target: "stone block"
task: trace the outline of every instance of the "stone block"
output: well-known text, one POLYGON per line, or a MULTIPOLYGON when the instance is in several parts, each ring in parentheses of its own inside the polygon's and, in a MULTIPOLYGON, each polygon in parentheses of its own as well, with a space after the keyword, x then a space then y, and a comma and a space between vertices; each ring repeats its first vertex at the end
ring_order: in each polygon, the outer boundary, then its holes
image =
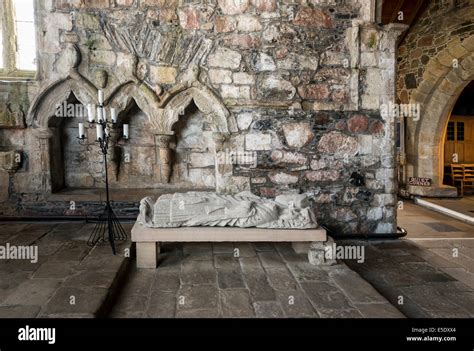
POLYGON ((222 68, 235 69, 239 68, 242 59, 242 55, 238 52, 223 47, 219 47, 214 53, 210 55, 208 59, 208 63, 210 67, 218 67, 222 68))
POLYGON ((266 268, 267 276, 271 286, 277 291, 295 291, 298 289, 298 285, 295 279, 291 274, 286 267, 283 266, 278 268, 273 267, 269 268, 266 268))
POLYGON ((221 269, 217 268, 217 279, 218 285, 220 289, 242 289, 246 288, 242 273, 240 269, 224 268, 221 269))
POLYGON ((150 66, 150 79, 152 83, 159 84, 172 84, 176 82, 176 78, 178 73, 176 68, 172 67, 158 66, 150 66))
POLYGON ((292 174, 284 172, 273 172, 269 174, 269 179, 275 184, 282 185, 297 184, 299 180, 299 176, 296 174, 292 174))
POLYGON ((333 155, 337 157, 345 157, 343 156, 351 157, 356 155, 358 151, 359 145, 358 141, 354 138, 343 134, 339 132, 329 132, 331 133, 324 134, 320 140, 318 145, 318 149, 320 152, 333 155))
POLYGON ((216 284, 216 276, 213 264, 209 259, 205 261, 185 261, 182 263, 181 280, 183 284, 195 285, 208 284, 216 284))
POLYGON ((223 13, 229 15, 233 15, 240 14, 245 12, 249 6, 249 0, 241 0, 237 1, 229 0, 218 0, 219 7, 220 7, 223 13))
POLYGON ((288 81, 284 79, 277 75, 267 74, 268 75, 259 76, 257 83, 259 94, 264 98, 276 99, 291 100, 295 96, 296 92, 296 88, 288 81))
POLYGON ((218 69, 210 69, 209 72, 209 77, 212 83, 217 84, 231 84, 232 82, 232 72, 228 70, 218 69))
POLYGON ((222 290, 219 292, 222 309, 222 316, 225 318, 233 318, 254 317, 254 312, 249 293, 247 290, 241 289, 230 289, 226 290, 222 290))
POLYGON ((233 73, 232 79, 234 83, 234 84, 245 85, 251 85, 255 84, 255 78, 250 74, 242 72, 236 72, 238 73, 233 73))
POLYGON ((252 134, 254 133, 250 134, 245 135, 245 146, 246 150, 253 151, 258 151, 271 150, 272 148, 272 136, 268 134, 259 133, 252 134))
POLYGON ((235 18, 230 16, 217 16, 215 20, 215 31, 218 33, 224 33, 231 32, 237 29, 237 24, 235 18))
POLYGON ((184 311, 211 310, 216 309, 218 305, 218 291, 216 286, 212 285, 183 285, 178 292, 177 297, 177 311, 180 312, 184 311))
POLYGON ((160 250, 159 243, 149 242, 136 242, 137 260, 137 268, 156 268, 157 266, 159 255, 160 250))
POLYGON ((317 28, 333 28, 333 22, 330 16, 319 9, 315 8, 304 7, 297 12, 294 18, 293 23, 298 26, 310 27, 317 28))
POLYGON ((250 99, 250 87, 246 86, 238 86, 230 85, 226 84, 221 86, 221 94, 224 99, 250 99))
POLYGON ((282 309, 279 303, 274 301, 265 301, 263 302, 254 302, 253 305, 256 315, 257 318, 280 318, 284 317, 284 314, 282 309))
POLYGON ((309 123, 296 123, 294 124, 287 124, 283 126, 283 131, 287 144, 291 147, 300 148, 306 145, 314 138, 314 134, 309 123))
POLYGON ((276 65, 274 60, 272 56, 269 54, 261 52, 255 52, 250 55, 249 61, 250 65, 253 70, 253 71, 258 72, 275 71, 276 69, 276 65))
POLYGON ((244 14, 246 15, 241 15, 237 17, 237 29, 242 32, 252 32, 259 31, 263 28, 257 16, 255 16, 244 14))

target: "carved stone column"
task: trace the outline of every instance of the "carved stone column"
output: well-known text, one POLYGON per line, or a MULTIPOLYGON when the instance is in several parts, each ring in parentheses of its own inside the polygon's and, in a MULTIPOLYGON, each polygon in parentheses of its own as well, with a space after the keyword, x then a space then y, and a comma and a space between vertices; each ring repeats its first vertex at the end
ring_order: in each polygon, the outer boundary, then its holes
POLYGON ((42 171, 39 176, 41 177, 41 188, 40 190, 44 193, 52 193, 51 165, 50 154, 50 143, 51 139, 54 135, 54 131, 49 128, 36 128, 38 129, 33 129, 33 133, 38 140, 39 152, 38 159, 40 168, 42 171))
POLYGON ((174 135, 155 134, 155 142, 157 159, 156 162, 157 170, 155 173, 159 178, 161 182, 165 183, 169 183, 170 181, 172 170, 172 151, 170 147, 170 143, 174 140, 174 135))
POLYGON ((107 154, 108 160, 108 173, 112 182, 117 182, 119 178, 120 166, 121 152, 121 148, 117 144, 118 138, 119 140, 120 134, 117 129, 110 129, 110 139, 111 143, 109 145, 109 149, 107 154))
POLYGON ((6 171, 4 172, 0 172, 0 186, 3 190, 0 194, 0 202, 7 201, 11 193, 12 189, 12 177, 15 172, 20 168, 21 164, 22 155, 22 151, 7 151, 5 152, 0 152, 0 171, 6 171))
POLYGON ((216 193, 228 193, 228 186, 233 174, 233 166, 231 158, 226 149, 227 136, 223 133, 213 132, 213 138, 215 145, 216 179, 216 193))

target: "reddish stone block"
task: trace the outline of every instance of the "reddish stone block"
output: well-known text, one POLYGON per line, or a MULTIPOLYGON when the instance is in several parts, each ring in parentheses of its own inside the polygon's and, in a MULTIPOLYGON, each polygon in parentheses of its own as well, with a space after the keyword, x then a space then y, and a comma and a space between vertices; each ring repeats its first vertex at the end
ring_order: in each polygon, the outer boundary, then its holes
POLYGON ((257 37, 253 35, 247 34, 235 34, 227 36, 224 40, 225 44, 228 45, 233 46, 237 46, 241 48, 246 48, 244 49, 260 47, 261 45, 261 40, 257 37))
POLYGON ((293 21, 294 24, 300 26, 322 28, 333 28, 333 22, 331 17, 319 9, 315 9, 306 7, 300 10, 296 15, 293 21))
POLYGON ((249 5, 249 0, 218 0, 218 3, 224 14, 233 15, 240 14, 246 11, 249 5))
POLYGON ((433 36, 431 35, 427 36, 425 36, 419 39, 417 43, 417 46, 422 47, 427 46, 431 46, 433 43, 433 36))
POLYGON ((304 99, 311 100, 317 100, 319 101, 328 99, 330 95, 330 91, 327 84, 311 84, 307 85, 298 87, 298 92, 300 96, 304 99))
POLYGON ((200 28, 200 14, 198 10, 194 8, 190 7, 187 8, 179 11, 180 24, 182 28, 190 30, 195 30, 200 28))
POLYGON ((384 133, 384 124, 380 121, 374 121, 370 126, 369 130, 371 134, 376 135, 383 135, 384 133))
POLYGON ((215 21, 215 31, 218 33, 225 33, 234 31, 236 28, 236 22, 232 17, 226 16, 218 16, 215 21))
POLYGON ((252 2, 254 6, 258 11, 263 12, 272 12, 276 10, 277 8, 276 0, 252 0, 252 2))
POLYGON ((321 171, 309 171, 305 172, 305 178, 310 181, 312 182, 327 181, 335 181, 339 179, 340 177, 340 172, 336 170, 325 170, 321 171))
POLYGON ((368 117, 364 115, 356 115, 349 119, 348 124, 348 130, 354 133, 362 133, 366 131, 367 131, 368 127, 369 121, 368 117))
POLYGON ((340 102, 346 102, 347 98, 347 94, 345 90, 343 89, 337 89, 333 91, 331 95, 333 101, 340 102))
POLYGON ((272 188, 266 187, 261 187, 263 188, 259 188, 260 195, 263 197, 269 198, 273 198, 277 196, 277 192, 275 188, 271 187, 272 188))
POLYGON ((288 55, 289 51, 288 48, 284 48, 276 50, 275 55, 275 57, 279 60, 284 58, 288 55))

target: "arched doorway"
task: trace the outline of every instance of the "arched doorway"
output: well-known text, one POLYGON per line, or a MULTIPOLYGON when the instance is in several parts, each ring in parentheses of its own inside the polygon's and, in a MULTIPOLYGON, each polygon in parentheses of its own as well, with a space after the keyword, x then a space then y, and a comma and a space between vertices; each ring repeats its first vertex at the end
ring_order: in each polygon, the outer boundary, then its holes
POLYGON ((464 168, 474 164, 474 81, 471 81, 463 91, 456 103, 450 115, 444 135, 444 173, 443 184, 460 187, 460 183, 454 179, 457 172, 460 176, 464 168))
POLYGON ((469 51, 459 51, 459 55, 452 55, 453 50, 449 46, 442 51, 427 64, 422 81, 411 97, 410 103, 419 105, 421 109, 421 117, 419 121, 411 119, 407 121, 406 157, 407 161, 406 172, 406 178, 415 177, 431 179, 431 187, 407 185, 407 189, 411 194, 434 197, 457 197, 457 189, 450 185, 444 184, 444 142, 449 119, 459 97, 466 87, 474 78, 474 48, 469 51))

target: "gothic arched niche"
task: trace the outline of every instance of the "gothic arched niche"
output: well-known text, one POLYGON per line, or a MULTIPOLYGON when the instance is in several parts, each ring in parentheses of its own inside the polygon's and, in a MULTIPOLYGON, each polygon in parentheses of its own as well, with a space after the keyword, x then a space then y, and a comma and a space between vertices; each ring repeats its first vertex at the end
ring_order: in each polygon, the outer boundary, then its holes
POLYGON ((202 112, 203 116, 209 124, 214 132, 222 133, 227 135, 238 131, 235 119, 220 100, 206 87, 200 84, 200 87, 191 87, 180 92, 173 96, 166 105, 163 115, 163 119, 161 123, 162 127, 165 131, 171 131, 182 115, 184 110, 192 103, 202 112))

